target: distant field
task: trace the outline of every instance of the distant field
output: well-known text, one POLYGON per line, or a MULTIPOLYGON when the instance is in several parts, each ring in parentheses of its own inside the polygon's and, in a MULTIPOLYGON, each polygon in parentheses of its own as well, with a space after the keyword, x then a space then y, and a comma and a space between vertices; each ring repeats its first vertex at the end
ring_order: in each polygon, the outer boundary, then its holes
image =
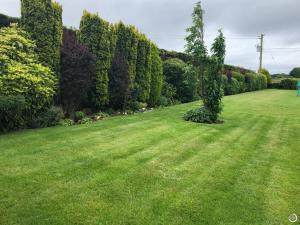
POLYGON ((295 91, 266 90, 263 91, 225 97, 223 118, 226 123, 218 125, 195 124, 183 121, 181 117, 189 109, 199 107, 200 102, 184 104, 137 115, 111 118, 95 124, 76 126, 67 128, 59 127, 19 132, 0 136, 0 225, 61 225, 65 224, 142 225, 166 224, 187 225, 205 224, 218 225, 277 225, 290 224, 287 217, 292 213, 300 214, 300 98, 295 97, 295 91))

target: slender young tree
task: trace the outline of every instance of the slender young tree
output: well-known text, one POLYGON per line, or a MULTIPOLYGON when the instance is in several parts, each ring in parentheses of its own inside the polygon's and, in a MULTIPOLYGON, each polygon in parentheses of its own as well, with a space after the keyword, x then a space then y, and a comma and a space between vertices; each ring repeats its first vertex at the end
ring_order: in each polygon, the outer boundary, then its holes
POLYGON ((222 110, 222 104, 221 100, 223 96, 222 81, 222 73, 224 64, 225 52, 225 38, 221 30, 219 30, 219 35, 214 41, 211 50, 212 55, 210 56, 207 55, 207 51, 203 41, 203 21, 202 17, 203 13, 200 2, 198 2, 195 7, 193 15, 193 26, 189 28, 190 34, 187 38, 187 51, 192 57, 194 62, 194 66, 200 68, 201 74, 202 92, 202 96, 204 105, 205 106, 199 109, 190 111, 185 114, 184 119, 189 120, 194 122, 209 123, 218 123, 218 116, 222 110), (205 72, 205 79, 202 72, 205 72))
POLYGON ((221 30, 219 30, 219 35, 215 39, 211 49, 212 55, 209 59, 207 64, 208 68, 207 73, 207 77, 205 83, 205 92, 203 100, 204 102, 204 106, 210 113, 209 115, 210 119, 213 123, 217 122, 219 113, 222 111, 222 103, 221 101, 224 94, 222 87, 222 73, 224 65, 225 53, 226 53, 225 38, 221 30))
POLYGON ((197 69, 198 67, 200 77, 201 85, 201 94, 203 97, 204 93, 204 74, 205 62, 207 58, 207 50, 205 45, 204 44, 204 26, 203 17, 204 11, 203 11, 201 6, 201 2, 197 2, 194 8, 194 10, 192 16, 193 22, 192 26, 187 29, 188 35, 186 38, 186 53, 190 55, 192 59, 193 64, 197 69))

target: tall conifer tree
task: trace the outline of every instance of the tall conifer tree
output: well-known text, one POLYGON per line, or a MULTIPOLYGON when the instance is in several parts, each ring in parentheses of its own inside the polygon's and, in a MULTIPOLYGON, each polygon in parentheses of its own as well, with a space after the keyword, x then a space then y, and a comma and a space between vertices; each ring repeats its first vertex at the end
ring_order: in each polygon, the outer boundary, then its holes
POLYGON ((24 30, 26 30, 36 42, 39 59, 43 65, 49 66, 58 76, 60 69, 60 54, 62 42, 63 25, 62 24, 62 7, 57 3, 50 0, 21 0, 21 24, 24 30))
POLYGON ((92 14, 84 10, 84 13, 81 19, 80 26, 79 37, 81 42, 87 45, 91 52, 95 55, 96 59, 96 75, 95 80, 93 97, 92 98, 94 103, 97 108, 103 108, 108 105, 109 101, 109 92, 108 88, 109 82, 109 78, 108 74, 110 69, 111 63, 111 55, 110 32, 110 24, 106 21, 102 19, 96 14, 92 14))

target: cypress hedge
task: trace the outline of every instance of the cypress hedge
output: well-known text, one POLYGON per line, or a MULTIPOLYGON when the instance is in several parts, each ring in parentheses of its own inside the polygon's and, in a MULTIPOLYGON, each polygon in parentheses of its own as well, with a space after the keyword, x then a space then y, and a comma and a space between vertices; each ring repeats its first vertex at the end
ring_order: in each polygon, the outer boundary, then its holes
POLYGON ((96 14, 92 14, 86 11, 84 11, 80 24, 79 37, 81 42, 88 46, 91 52, 95 55, 96 59, 96 74, 93 95, 92 100, 97 108, 102 108, 108 105, 109 101, 109 92, 108 88, 109 82, 109 78, 108 74, 110 69, 111 63, 111 49, 112 47, 110 43, 110 24, 106 21, 102 19, 96 14))
POLYGON ((138 31, 132 26, 127 26, 120 22, 117 26, 116 34, 117 34, 116 48, 118 48, 124 56, 129 66, 129 71, 131 82, 132 85, 134 81, 136 76, 136 68, 137 58, 138 38, 138 31))
POLYGON ((163 84, 164 77, 163 74, 163 64, 161 58, 159 54, 159 50, 155 44, 151 43, 151 77, 150 90, 150 94, 149 98, 148 103, 150 106, 156 106, 161 96, 163 84))
POLYGON ((63 25, 62 24, 62 7, 57 3, 50 0, 21 0, 21 22, 22 28, 30 34, 32 39, 36 41, 37 49, 38 56, 40 61, 43 65, 48 66, 55 72, 59 75, 60 67, 60 53, 62 42, 63 25))
POLYGON ((140 102, 146 102, 149 98, 150 92, 151 70, 151 44, 149 40, 143 35, 141 35, 139 40, 138 43, 137 54, 136 73, 136 77, 134 87, 136 96, 136 100, 140 102))

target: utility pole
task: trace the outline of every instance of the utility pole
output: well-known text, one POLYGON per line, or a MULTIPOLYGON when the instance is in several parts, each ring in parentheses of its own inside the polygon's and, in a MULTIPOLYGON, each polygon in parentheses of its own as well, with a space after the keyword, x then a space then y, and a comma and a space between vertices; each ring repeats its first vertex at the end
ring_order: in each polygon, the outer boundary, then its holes
POLYGON ((263 46, 264 42, 263 44, 264 40, 264 34, 261 34, 260 39, 260 44, 259 49, 260 53, 260 57, 259 61, 260 59, 259 66, 259 71, 262 70, 262 66, 263 56, 263 46))

